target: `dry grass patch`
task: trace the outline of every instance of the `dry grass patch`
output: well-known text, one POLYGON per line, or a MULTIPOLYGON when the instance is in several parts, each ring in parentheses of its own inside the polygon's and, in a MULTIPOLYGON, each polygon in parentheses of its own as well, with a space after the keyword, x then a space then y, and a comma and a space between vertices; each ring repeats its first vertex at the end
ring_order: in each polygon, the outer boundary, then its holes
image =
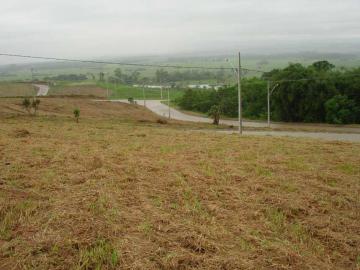
POLYGON ((28 83, 26 83, 0 82, 0 97, 11 97, 28 96, 32 96, 36 95, 37 91, 37 89, 32 85, 28 83))
POLYGON ((55 86, 51 87, 49 91, 49 95, 54 96, 72 96, 70 95, 79 96, 86 96, 103 97, 107 97, 107 90, 99 87, 98 86, 89 84, 90 85, 82 84, 73 85, 69 84, 71 85, 63 85, 55 86))
MULTIPOLYGON (((175 130, 167 125, 140 123, 136 121, 123 123, 126 113, 118 119, 88 118, 78 124, 66 117, 59 117, 66 114, 61 109, 55 113, 58 117, 14 117, 1 119, 0 150, 0 269, 103 269, 340 269, 356 269, 359 259, 360 232, 359 215, 360 144, 338 143, 299 139, 227 135, 175 130), (30 135, 13 137, 20 128, 28 131, 30 135)), ((114 104, 114 112, 121 108, 114 104)), ((50 108, 52 99, 46 99, 50 108)))

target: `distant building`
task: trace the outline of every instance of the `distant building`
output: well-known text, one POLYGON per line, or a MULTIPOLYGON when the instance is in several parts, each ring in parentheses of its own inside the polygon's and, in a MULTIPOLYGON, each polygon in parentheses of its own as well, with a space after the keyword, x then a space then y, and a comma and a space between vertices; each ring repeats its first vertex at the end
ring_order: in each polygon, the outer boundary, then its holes
POLYGON ((132 86, 135 87, 143 87, 151 89, 160 89, 165 88, 165 86, 151 85, 140 85, 136 84, 132 86))
POLYGON ((193 89, 208 89, 206 90, 212 89, 216 90, 216 91, 222 88, 223 87, 225 86, 223 85, 218 85, 202 84, 194 84, 192 85, 188 85, 188 88, 193 89))

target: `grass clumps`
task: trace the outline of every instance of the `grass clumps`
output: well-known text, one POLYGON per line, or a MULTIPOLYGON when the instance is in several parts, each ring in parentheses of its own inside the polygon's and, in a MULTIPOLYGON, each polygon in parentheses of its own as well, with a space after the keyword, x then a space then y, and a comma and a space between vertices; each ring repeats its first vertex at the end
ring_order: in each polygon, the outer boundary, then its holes
MULTIPOLYGON (((98 103, 76 99, 43 98, 40 116, 31 118, 22 116, 1 117, 0 148, 0 269, 241 269, 357 269, 360 241, 359 207, 360 143, 338 143, 318 140, 245 136, 241 137, 199 131, 195 132, 173 126, 177 123, 170 120, 167 126, 156 125, 157 116, 153 116, 141 107, 127 104, 98 103), (72 110, 79 106, 84 114, 81 125, 75 128, 72 110), (26 129, 32 134, 21 139, 13 137, 15 129, 26 129), (139 122, 144 118, 151 122, 139 122), (46 112, 53 117, 44 116, 46 112)), ((18 99, 10 108, 21 112, 18 99)), ((9 101, 0 111, 9 112, 9 101)))
POLYGON ((5 240, 10 240, 14 236, 12 233, 14 228, 22 222, 26 221, 31 215, 35 213, 36 205, 31 201, 24 201, 8 205, 2 204, 0 208, 0 239, 5 240))
POLYGON ((106 269, 111 270, 116 268, 119 262, 119 255, 116 249, 112 245, 109 241, 105 240, 97 240, 94 244, 83 250, 80 250, 80 256, 78 265, 77 270, 99 270, 106 269))

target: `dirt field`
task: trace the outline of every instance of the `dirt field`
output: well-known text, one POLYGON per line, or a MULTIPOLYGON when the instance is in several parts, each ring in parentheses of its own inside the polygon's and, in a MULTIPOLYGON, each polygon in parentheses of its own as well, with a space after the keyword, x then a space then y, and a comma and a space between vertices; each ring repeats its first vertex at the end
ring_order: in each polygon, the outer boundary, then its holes
POLYGON ((0 99, 0 269, 358 269, 360 264, 360 181, 360 144, 316 141, 318 140, 225 135, 205 132, 193 132, 185 127, 179 128, 176 123, 158 124, 156 116, 140 107, 124 104, 94 103, 89 100, 44 98, 40 105, 41 109, 37 117, 25 116, 16 99, 0 99), (72 117, 73 107, 81 107, 81 116, 78 125, 72 117))
POLYGON ((36 95, 37 91, 31 84, 23 83, 15 83, 11 82, 11 83, 4 82, 0 82, 0 97, 8 97, 27 96, 32 96, 36 95))
MULTIPOLYGON (((75 108, 79 108, 81 112, 81 117, 86 118, 114 118, 124 120, 138 120, 151 121, 155 122, 159 117, 139 106, 133 106, 126 104, 116 104, 110 103, 106 104, 102 102, 95 102, 90 98, 85 99, 76 97, 57 98, 51 97, 40 97, 40 107, 38 113, 39 116, 54 116, 73 117, 73 111, 75 108)), ((22 99, 20 98, 0 98, 0 117, 10 117, 27 115, 26 111, 21 107, 22 99)))

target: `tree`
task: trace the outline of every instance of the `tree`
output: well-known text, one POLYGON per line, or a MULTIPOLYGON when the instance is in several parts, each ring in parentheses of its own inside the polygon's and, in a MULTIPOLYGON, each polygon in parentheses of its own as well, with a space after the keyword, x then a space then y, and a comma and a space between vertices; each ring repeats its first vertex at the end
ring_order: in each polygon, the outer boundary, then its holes
POLYGON ((122 71, 120 68, 116 68, 118 69, 115 69, 114 74, 116 78, 117 76, 117 79, 122 80, 122 74, 123 76, 122 71))
POLYGON ((208 112, 208 115, 213 118, 213 124, 215 125, 219 125, 220 118, 221 112, 221 106, 219 105, 213 105, 208 112))
POLYGON ((31 110, 30 112, 31 107, 31 103, 29 99, 28 98, 24 98, 23 103, 22 101, 22 105, 27 112, 29 113, 27 114, 31 114, 31 110))
POLYGON ((281 121, 292 122, 325 122, 326 114, 324 105, 326 101, 338 93, 333 81, 332 82, 331 64, 325 61, 326 62, 318 62, 309 67, 305 67, 300 64, 291 64, 283 70, 275 70, 269 73, 271 76, 270 80, 275 81, 283 81, 276 90, 272 96, 272 104, 273 119, 281 121), (310 80, 301 80, 305 78, 310 78, 310 80), (312 81, 311 78, 317 78, 312 81))
POLYGON ((356 106, 355 102, 347 97, 348 96, 341 95, 337 95, 325 102, 326 114, 326 120, 328 123, 339 124, 348 124, 353 123, 356 121, 356 117, 360 112, 360 108, 356 106))
POLYGON ((75 108, 73 112, 75 118, 77 123, 79 122, 80 113, 80 109, 79 108, 75 108))
POLYGON ((159 70, 156 70, 155 76, 156 82, 160 83, 164 83, 164 82, 168 81, 169 77, 169 73, 166 71, 162 69, 157 69, 159 70))
POLYGON ((105 80, 105 73, 104 72, 100 72, 99 75, 99 80, 100 82, 104 82, 105 80))
POLYGON ((40 102, 40 99, 33 98, 32 102, 31 103, 31 107, 32 107, 34 111, 34 115, 36 115, 40 102))
POLYGON ((319 61, 312 64, 312 65, 316 70, 321 71, 328 71, 332 70, 335 66, 327 61, 319 61))

